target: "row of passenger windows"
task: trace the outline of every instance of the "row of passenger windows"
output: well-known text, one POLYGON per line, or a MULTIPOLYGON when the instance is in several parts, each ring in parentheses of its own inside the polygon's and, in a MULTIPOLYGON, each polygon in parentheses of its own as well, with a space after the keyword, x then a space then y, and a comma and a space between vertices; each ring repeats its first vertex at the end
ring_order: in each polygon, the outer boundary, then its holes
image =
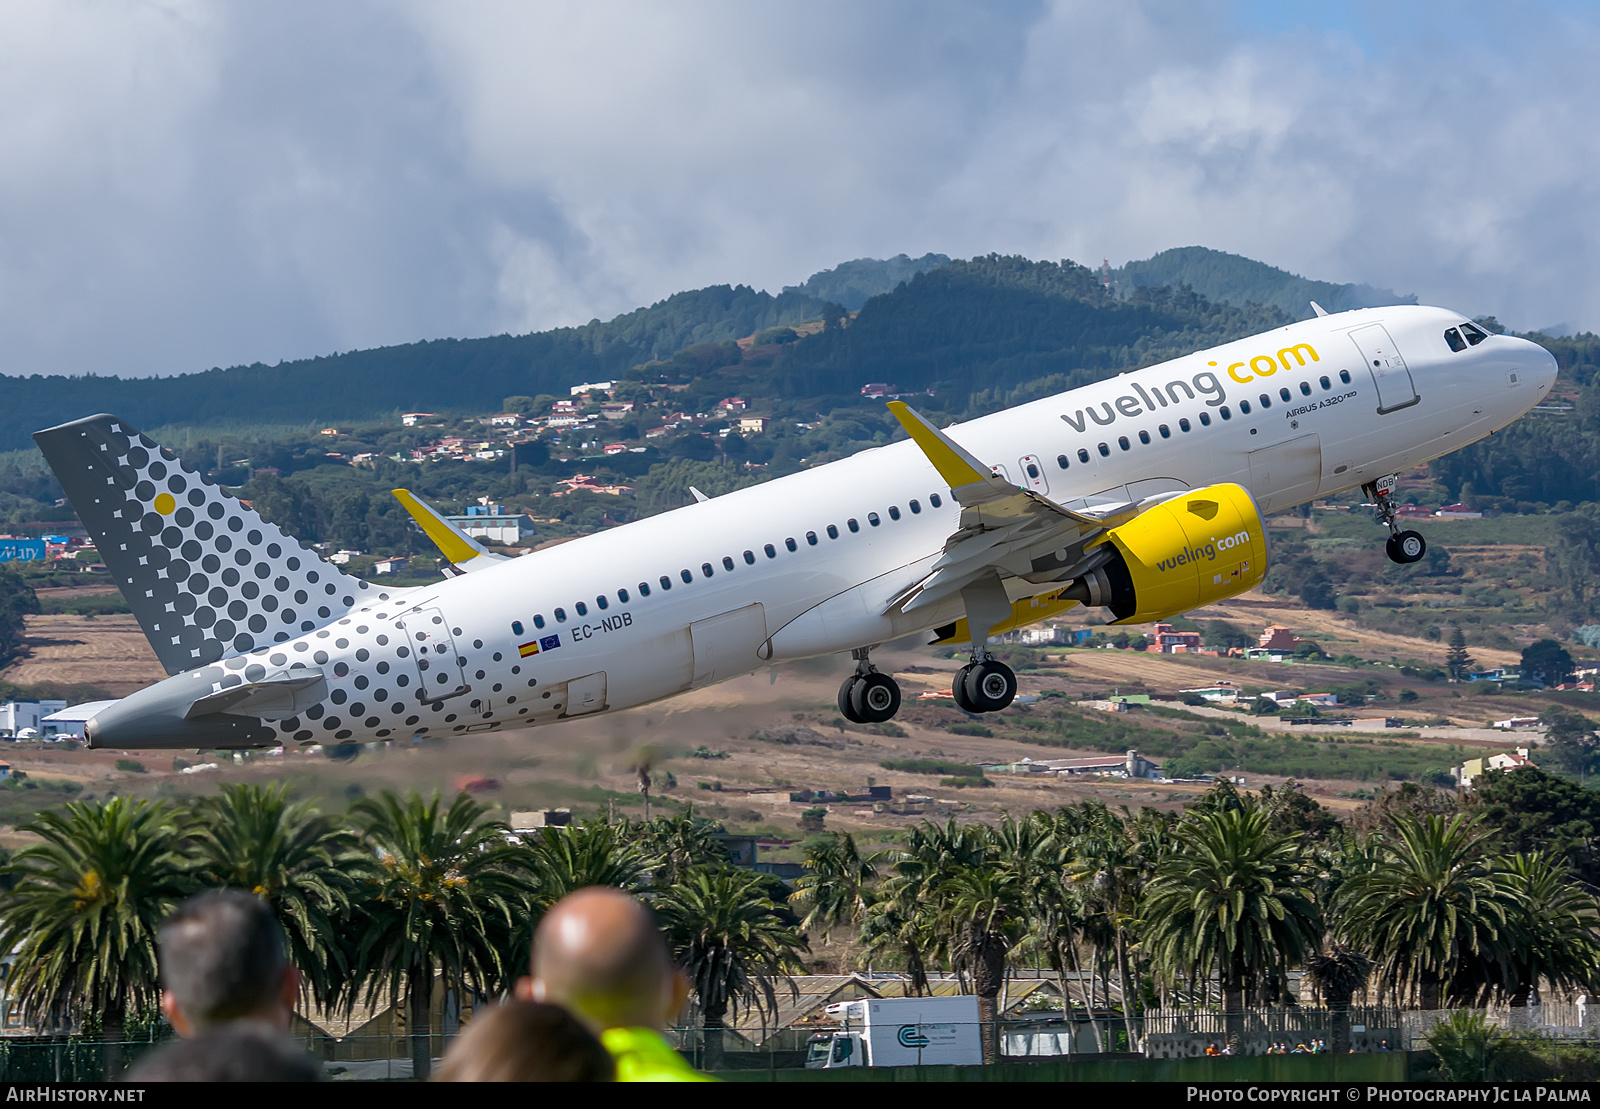
POLYGON ((1464 323, 1458 328, 1451 328, 1446 330, 1444 334, 1445 340, 1452 351, 1459 352, 1467 349, 1468 345, 1476 345, 1487 339, 1487 333, 1470 323, 1464 323))
MULTIPOLYGON (((683 585, 693 583, 695 574, 686 567, 677 573, 683 585)), ((733 556, 724 556, 721 560, 723 572, 733 572, 737 564, 733 556)), ((659 589, 666 592, 674 586, 671 575, 663 575, 658 578, 659 589)), ((641 582, 636 586, 639 597, 650 597, 653 588, 649 582, 641 582)), ((761 549, 768 560, 778 558, 778 548, 769 542, 761 549)), ((815 531, 807 531, 803 539, 808 546, 818 546, 821 540, 815 531)), ((712 578, 717 570, 710 561, 700 566, 700 573, 705 578, 712 578)), ((743 563, 753 566, 758 560, 755 550, 745 550, 742 554, 743 563)), ((623 588, 616 591, 617 601, 627 605, 632 599, 629 589, 623 588)), ((564 608, 558 607, 552 610, 556 623, 565 623, 569 616, 564 608)), ((784 539, 783 547, 789 552, 797 552, 800 544, 795 537, 784 539)), ((836 540, 840 537, 839 526, 830 523, 824 530, 829 539, 836 540)), ((852 534, 861 532, 861 522, 854 517, 846 521, 846 527, 852 534)), ((883 521, 877 512, 868 512, 867 526, 880 527, 883 521)), ((589 615, 587 602, 579 601, 573 605, 577 617, 589 615)), ((547 623, 544 614, 537 614, 531 619, 535 629, 546 629, 547 623)), ((609 598, 603 594, 596 597, 595 604, 600 611, 609 610, 609 598)), ((908 502, 909 513, 916 516, 923 511, 920 501, 913 499, 908 502)), ((899 506, 890 506, 887 511, 890 520, 897 521, 903 517, 899 506)), ((941 494, 931 493, 928 501, 935 510, 943 506, 941 494)), ((521 621, 513 621, 511 627, 514 635, 521 636, 526 632, 521 621)))
MULTIPOLYGON (((1271 408, 1273 401, 1269 393, 1260 393, 1257 399, 1262 410, 1271 408)), ((1076 454, 1080 463, 1089 463, 1092 457, 1088 448, 1078 448, 1076 454)), ((1156 430, 1162 439, 1172 438, 1172 428, 1166 424, 1160 424, 1156 430)), ((1279 387, 1278 394, 1280 401, 1292 402, 1293 395, 1288 387, 1279 387)), ((1178 431, 1185 433, 1191 432, 1193 426, 1188 418, 1179 418, 1178 431)), ((1200 426, 1211 426, 1211 414, 1203 410, 1197 415, 1200 426)), ((1096 447, 1101 457, 1111 456, 1111 445, 1101 441, 1096 447)), ((1121 435, 1116 442, 1121 451, 1131 450, 1130 438, 1121 435)), ((1306 397, 1313 395, 1310 382, 1303 381, 1299 383, 1299 392, 1306 397)), ((1218 414, 1224 422, 1232 418, 1230 406, 1224 405, 1218 409, 1218 414)), ((1323 391, 1330 391, 1333 387, 1331 379, 1325 374, 1318 379, 1323 391)), ((1148 430, 1141 430, 1136 434, 1140 443, 1147 444, 1153 442, 1148 430)), ((1058 466, 1064 470, 1070 468, 1070 459, 1065 453, 1057 457, 1058 466)), ((1251 401, 1241 400, 1238 405, 1241 413, 1247 415, 1252 412, 1251 401)), ((1349 371, 1342 370, 1337 374, 1341 383, 1348 384, 1352 381, 1349 371)))

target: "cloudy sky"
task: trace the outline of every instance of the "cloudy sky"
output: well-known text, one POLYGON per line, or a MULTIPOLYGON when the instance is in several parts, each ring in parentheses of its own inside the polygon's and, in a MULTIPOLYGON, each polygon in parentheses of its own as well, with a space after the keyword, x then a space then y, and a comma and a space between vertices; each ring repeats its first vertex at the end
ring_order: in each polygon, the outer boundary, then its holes
POLYGON ((1421 3, 1255 0, 704 2, 213 3, 20 0, 0 6, 0 373, 163 374, 430 338, 516 332, 607 317, 689 287, 736 281, 774 290, 848 258, 937 251, 960 257, 993 251, 1116 264, 1191 243, 1242 253, 1318 279, 1371 282, 1522 327, 1600 323, 1600 10, 1591 3, 1421 3))

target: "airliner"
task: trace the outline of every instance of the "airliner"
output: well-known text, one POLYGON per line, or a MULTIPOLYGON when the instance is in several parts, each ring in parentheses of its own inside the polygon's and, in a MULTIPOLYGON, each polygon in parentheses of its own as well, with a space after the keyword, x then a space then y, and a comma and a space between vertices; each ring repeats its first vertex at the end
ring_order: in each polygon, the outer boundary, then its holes
POLYGON ((1419 305, 1324 313, 1311 319, 942 429, 899 400, 888 403, 907 438, 751 488, 743 489, 516 558, 487 550, 405 489, 395 493, 446 557, 447 575, 431 585, 402 589, 361 580, 329 562, 114 415, 100 414, 38 432, 35 438, 170 677, 100 709, 85 725, 90 747, 216 749, 365 743, 521 728, 639 706, 790 660, 850 652, 857 664, 839 689, 838 710, 852 722, 886 722, 900 708, 899 684, 870 661, 875 646, 916 633, 971 649, 951 686, 956 703, 973 714, 1001 711, 1015 698, 1016 676, 987 650, 989 638, 1084 605, 1119 625, 1162 620, 1250 589, 1267 573, 1270 553, 1263 516, 1359 487, 1387 530, 1387 556, 1403 564, 1424 557, 1425 539, 1395 521, 1396 474, 1483 438, 1527 412, 1551 390, 1558 366, 1538 344, 1489 332, 1456 312, 1419 305))

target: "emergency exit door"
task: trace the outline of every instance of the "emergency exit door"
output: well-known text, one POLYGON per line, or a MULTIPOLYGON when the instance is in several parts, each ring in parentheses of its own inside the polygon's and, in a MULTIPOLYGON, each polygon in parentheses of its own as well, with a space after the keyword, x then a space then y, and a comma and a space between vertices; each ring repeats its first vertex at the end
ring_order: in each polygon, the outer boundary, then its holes
POLYGON ((1383 325, 1375 324, 1356 329, 1349 334, 1361 354, 1374 381, 1378 396, 1377 413, 1383 414, 1407 407, 1419 401, 1409 370, 1391 337, 1383 325))

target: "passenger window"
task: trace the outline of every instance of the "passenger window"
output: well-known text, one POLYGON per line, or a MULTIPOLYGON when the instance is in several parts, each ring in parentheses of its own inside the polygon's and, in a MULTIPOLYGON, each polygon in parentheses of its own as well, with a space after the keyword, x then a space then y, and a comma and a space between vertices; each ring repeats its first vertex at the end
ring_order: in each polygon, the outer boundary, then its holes
POLYGON ((756 560, 753 551, 747 550, 743 552, 743 558, 747 565, 754 565, 756 560))
POLYGON ((1069 460, 1065 454, 1058 455, 1057 461, 1059 468, 1064 470, 1069 467, 1069 460))
POLYGON ((788 551, 793 552, 797 551, 797 541, 792 537, 790 537, 785 539, 785 546, 788 551))
POLYGON ((1090 460, 1090 455, 1087 449, 1079 448, 1077 452, 1081 463, 1088 463, 1090 460))
POLYGON ((692 572, 686 568, 680 571, 680 578, 685 584, 692 583, 692 572))
POLYGON ((642 597, 646 597, 650 596, 651 590, 649 584, 641 581, 638 586, 639 593, 642 597))
POLYGON ((1331 381, 1325 374, 1319 378, 1319 383, 1322 389, 1326 391, 1331 389, 1331 381))
POLYGON ((777 556, 776 548, 771 543, 764 545, 763 551, 768 559, 775 559, 777 556))
POLYGON ((543 629, 546 625, 546 621, 542 614, 536 614, 532 621, 536 629, 543 629))
POLYGON ((1462 324, 1461 330, 1470 345, 1476 345, 1487 339, 1487 334, 1472 324, 1462 324))
POLYGON ((1163 424, 1158 426, 1158 432, 1163 439, 1171 438, 1171 432, 1168 425, 1163 424))
POLYGON ((919 501, 913 499, 908 502, 909 508, 913 514, 920 514, 921 509, 919 501))
POLYGON ((1151 442, 1151 438, 1148 432, 1142 429, 1138 434, 1138 437, 1141 443, 1147 445, 1151 442))
POLYGON ((1339 377, 1342 383, 1347 384, 1351 383, 1351 377, 1348 370, 1341 370, 1339 373, 1339 377))
POLYGON ((1211 421, 1209 413, 1203 411, 1199 414, 1198 419, 1202 426, 1210 426, 1211 421))
POLYGON ((597 605, 602 611, 609 607, 607 599, 605 595, 599 595, 597 598, 597 605))
POLYGON ((629 602, 630 598, 628 591, 624 588, 618 590, 619 601, 625 604, 629 602))
POLYGON ((1288 402, 1292 399, 1290 391, 1287 387, 1284 387, 1279 389, 1279 396, 1284 402, 1288 402))
POLYGON ((880 526, 881 520, 877 513, 873 512, 868 514, 868 521, 870 526, 875 527, 880 526))
POLYGON ((512 621, 511 628, 515 636, 521 636, 524 632, 523 624, 519 621, 512 621))
POLYGON ((575 609, 578 616, 586 616, 588 611, 585 603, 580 601, 575 604, 575 609))
MULTIPOLYGON (((1250 403, 1246 400, 1240 400, 1239 405, 1242 414, 1248 415, 1251 411, 1250 403)), ((1226 408, 1224 408, 1224 419, 1230 418, 1226 414, 1226 408)))
POLYGON ((1263 410, 1271 408, 1271 397, 1267 394, 1261 394, 1258 398, 1263 410))
POLYGON ((1228 406, 1225 405, 1220 407, 1219 412, 1220 417, 1225 421, 1230 420, 1231 418, 1231 413, 1228 406))
POLYGON ((1027 476, 1033 479, 1038 479, 1040 475, 1040 472, 1037 465, 1030 462, 1026 468, 1027 476))
POLYGON ((942 505, 942 500, 939 494, 933 492, 930 496, 930 503, 933 508, 940 508, 942 505))
POLYGON ((1179 427, 1181 431, 1186 433, 1191 430, 1191 426, 1190 421, 1186 418, 1180 418, 1179 423, 1179 427))
POLYGON ((668 591, 672 586, 670 577, 664 575, 659 578, 660 587, 664 591, 668 591))
POLYGON ((853 533, 859 532, 860 525, 856 519, 852 518, 847 520, 847 528, 853 533))
POLYGON ((1118 445, 1121 450, 1126 451, 1130 449, 1130 444, 1129 439, 1125 436, 1120 436, 1118 439, 1118 445))
POLYGON ((1305 396, 1310 396, 1312 391, 1309 382, 1301 381, 1299 385, 1300 392, 1305 396))
POLYGON ((901 512, 898 506, 889 506, 888 513, 891 520, 898 521, 901 517, 901 512))
POLYGON ((1104 442, 1098 443, 1098 451, 1102 457, 1109 457, 1110 451, 1109 445, 1104 442))
POLYGON ((839 532, 837 526, 833 524, 829 524, 825 529, 830 539, 836 540, 839 536, 839 532))
POLYGON ((704 577, 709 578, 713 576, 714 571, 712 565, 708 562, 702 564, 702 572, 704 577))
POLYGON ((731 572, 734 570, 735 566, 734 559, 730 556, 724 556, 722 562, 726 571, 731 572))
POLYGON ((808 545, 815 546, 818 544, 818 538, 815 532, 808 531, 806 534, 806 538, 808 545))
POLYGON ((558 623, 565 622, 567 618, 566 614, 563 608, 557 607, 554 611, 555 618, 558 623))

